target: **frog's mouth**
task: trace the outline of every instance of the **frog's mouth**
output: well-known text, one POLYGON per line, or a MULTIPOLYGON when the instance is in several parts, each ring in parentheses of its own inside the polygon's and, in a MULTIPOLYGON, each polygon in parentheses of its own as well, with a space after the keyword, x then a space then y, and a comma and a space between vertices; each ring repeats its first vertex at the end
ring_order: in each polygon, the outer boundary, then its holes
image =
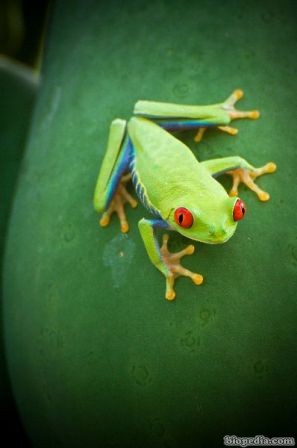
POLYGON ((186 232, 182 230, 179 230, 179 234, 180 233, 184 236, 195 241, 207 244, 222 244, 226 242, 234 235, 237 225, 235 222, 233 227, 226 230, 227 229, 223 229, 216 231, 209 231, 203 235, 196 236, 186 232))
POLYGON ((235 232, 235 228, 233 232, 229 232, 225 237, 221 237, 213 239, 197 239, 197 241, 208 244, 212 244, 214 245, 218 244, 222 244, 226 242, 232 237, 235 232))

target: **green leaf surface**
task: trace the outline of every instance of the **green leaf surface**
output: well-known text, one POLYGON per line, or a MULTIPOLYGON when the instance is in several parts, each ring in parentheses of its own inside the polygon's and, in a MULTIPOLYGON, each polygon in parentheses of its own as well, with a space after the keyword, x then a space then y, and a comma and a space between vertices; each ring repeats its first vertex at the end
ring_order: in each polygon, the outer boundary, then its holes
POLYGON ((5 357, 4 348, 2 297, 2 274, 3 256, 10 211, 17 177, 32 113, 37 86, 35 77, 30 70, 1 56, 0 58, 0 269, 1 273, 0 284, 0 409, 2 433, 3 437, 8 437, 11 443, 15 442, 20 430, 18 424, 17 416, 8 379, 5 357), (9 429, 13 424, 14 430, 10 434, 9 429))
MULTIPOLYGON (((296 419, 296 303, 297 283, 296 190, 296 111, 295 4, 289 1, 238 2, 234 1, 151 1, 103 2, 74 0, 70 2, 57 2, 51 24, 43 70, 43 80, 35 112, 33 125, 14 203, 5 266, 5 321, 9 368, 21 415, 36 446, 107 447, 145 447, 222 446, 224 434, 251 435, 292 435, 296 419), (137 229, 138 220, 149 215, 144 209, 128 210, 130 233, 124 237, 115 218, 107 229, 98 228, 98 218, 92 208, 93 191, 107 141, 109 124, 116 117, 129 118, 135 102, 139 99, 195 104, 206 104, 223 100, 237 87, 243 88, 247 96, 240 103, 241 109, 260 108, 261 118, 257 121, 239 121, 236 125, 240 131, 236 138, 211 130, 197 148, 189 135, 185 140, 202 159, 238 154, 257 166, 272 160, 278 164, 278 173, 259 179, 259 185, 271 193, 271 200, 263 205, 249 190, 242 189, 241 196, 247 204, 248 214, 229 243, 219 246, 197 245, 197 252, 183 262, 186 266, 205 275, 205 282, 200 288, 183 278, 177 282, 177 300, 173 303, 165 302, 165 278, 150 264, 137 229)), ((172 235, 170 242, 174 251, 189 242, 178 235, 172 235)))

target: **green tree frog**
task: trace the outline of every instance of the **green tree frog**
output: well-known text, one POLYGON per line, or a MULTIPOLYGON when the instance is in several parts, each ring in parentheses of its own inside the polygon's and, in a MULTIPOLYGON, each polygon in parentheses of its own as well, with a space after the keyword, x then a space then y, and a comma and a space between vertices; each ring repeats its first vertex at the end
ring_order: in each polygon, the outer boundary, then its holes
POLYGON ((238 184, 243 183, 257 194, 260 200, 265 201, 269 200, 269 194, 261 190, 254 182, 255 178, 265 173, 273 173, 277 167, 272 161, 261 167, 256 168, 239 156, 225 157, 199 162, 188 147, 171 134, 178 130, 197 129, 195 141, 199 142, 207 128, 216 127, 232 135, 236 134, 237 130, 229 125, 233 119, 246 118, 256 119, 260 116, 258 111, 240 111, 235 108, 236 101, 242 97, 243 92, 237 89, 224 102, 206 106, 182 105, 149 101, 139 101, 135 104, 133 117, 127 122, 121 119, 115 119, 111 124, 106 154, 103 161, 95 189, 94 200, 95 210, 103 214, 100 220, 101 226, 107 226, 113 213, 118 214, 122 232, 127 232, 129 228, 124 208, 126 201, 134 208, 138 204, 127 190, 126 185, 131 179, 140 202, 152 215, 151 219, 141 218, 138 227, 150 260, 166 278, 166 299, 171 300, 175 298, 174 282, 178 276, 190 277, 197 286, 203 282, 203 275, 186 270, 180 263, 181 257, 194 253, 194 246, 190 245, 177 253, 171 253, 168 248, 168 234, 163 235, 163 243, 160 248, 155 232, 156 228, 175 231, 192 240, 204 243, 215 244, 226 242, 234 234, 238 222, 244 217, 246 206, 238 196, 238 184), (230 174, 233 178, 233 185, 229 195, 216 178, 224 173, 230 174))

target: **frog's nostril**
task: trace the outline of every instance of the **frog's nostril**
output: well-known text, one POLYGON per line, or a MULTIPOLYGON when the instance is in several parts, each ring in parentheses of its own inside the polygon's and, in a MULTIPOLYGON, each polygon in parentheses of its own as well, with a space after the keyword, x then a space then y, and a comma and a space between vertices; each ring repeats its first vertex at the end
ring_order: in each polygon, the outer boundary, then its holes
POLYGON ((215 228, 213 227, 209 229, 209 235, 212 237, 220 238, 225 236, 227 234, 227 230, 224 228, 215 228))
POLYGON ((210 226, 209 229, 209 235, 212 236, 216 236, 217 233, 215 228, 214 226, 210 226))

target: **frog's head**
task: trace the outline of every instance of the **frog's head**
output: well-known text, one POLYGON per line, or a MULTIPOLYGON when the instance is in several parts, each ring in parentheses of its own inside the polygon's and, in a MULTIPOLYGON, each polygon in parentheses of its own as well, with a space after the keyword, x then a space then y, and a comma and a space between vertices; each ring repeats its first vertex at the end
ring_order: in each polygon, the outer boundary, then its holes
MULTIPOLYGON (((187 202, 179 204, 171 210, 167 221, 172 228, 188 238, 206 243, 215 244, 226 242, 234 233, 236 229, 238 221, 244 218, 246 208, 244 202, 237 197, 230 197, 226 196, 219 199, 211 197, 209 201, 203 201, 203 206, 195 205, 195 206, 187 204, 187 202)), ((193 200, 190 200, 191 204, 193 204, 193 200)))

